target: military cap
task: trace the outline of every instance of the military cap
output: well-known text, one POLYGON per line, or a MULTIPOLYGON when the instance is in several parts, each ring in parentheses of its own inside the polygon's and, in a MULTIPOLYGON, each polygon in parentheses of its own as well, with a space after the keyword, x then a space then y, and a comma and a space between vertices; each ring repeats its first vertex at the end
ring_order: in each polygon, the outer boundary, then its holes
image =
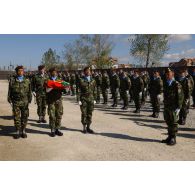
POLYGON ((55 67, 51 67, 49 70, 50 73, 54 71, 57 71, 57 68, 55 67))
POLYGON ((15 69, 16 73, 19 69, 24 69, 24 67, 22 66, 17 66, 15 69))
POLYGON ((139 69, 136 69, 133 71, 139 73, 140 72, 139 69))
POLYGON ((165 71, 165 73, 173 72, 170 68, 166 68, 165 71))
POLYGON ((39 65, 38 68, 38 70, 41 70, 46 67, 43 65, 39 65))
POLYGON ((88 66, 86 67, 85 67, 83 71, 85 72, 86 70, 90 70, 92 69, 88 66))

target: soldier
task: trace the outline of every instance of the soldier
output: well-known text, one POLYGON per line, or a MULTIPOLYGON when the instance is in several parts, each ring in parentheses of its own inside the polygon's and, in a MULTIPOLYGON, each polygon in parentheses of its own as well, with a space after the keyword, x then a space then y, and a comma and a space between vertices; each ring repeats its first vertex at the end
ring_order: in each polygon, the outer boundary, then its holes
MULTIPOLYGON (((61 136, 64 134, 60 131, 61 125, 61 121, 63 113, 62 93, 62 90, 60 89, 53 89, 49 92, 48 92, 46 97, 48 106, 49 124, 51 131, 50 137, 55 137, 55 135, 61 136)), ((50 77, 48 78, 48 82, 49 80, 57 82, 57 81, 61 81, 61 78, 58 77, 57 69, 54 67, 52 69, 51 67, 49 71, 50 73, 50 77)))
POLYGON ((147 98, 148 92, 148 88, 150 81, 150 79, 147 72, 145 71, 143 71, 142 74, 141 78, 142 78, 144 85, 144 87, 142 93, 142 99, 141 102, 142 100, 142 105, 144 105, 147 98))
POLYGON ((16 74, 16 75, 11 78, 9 82, 8 97, 8 101, 12 106, 14 118, 14 122, 16 130, 16 134, 14 137, 15 139, 19 139, 20 137, 25 138, 27 138, 26 129, 29 113, 29 109, 28 107, 31 102, 32 99, 31 86, 30 80, 28 78, 24 77, 24 70, 23 66, 19 66, 15 68, 16 74))
POLYGON ((117 107, 118 101, 118 97, 120 85, 120 80, 117 74, 116 75, 116 71, 113 67, 111 70, 111 78, 110 82, 111 86, 111 90, 113 94, 112 93, 113 99, 113 103, 112 107, 117 107))
POLYGON ((194 83, 193 91, 192 91, 193 105, 192 105, 195 109, 195 68, 193 68, 192 73, 192 75, 194 83))
POLYGON ((110 82, 109 77, 106 71, 104 71, 102 77, 102 85, 101 85, 103 100, 103 104, 107 104, 108 100, 108 92, 110 84, 110 82))
POLYGON ((183 100, 183 95, 182 86, 175 80, 174 76, 174 72, 168 68, 167 68, 165 73, 166 75, 166 80, 164 84, 164 118, 166 123, 168 127, 168 135, 167 139, 163 140, 162 139, 162 143, 166 143, 168 145, 175 145, 176 143, 176 136, 178 129, 178 119, 180 110, 182 106, 183 100))
POLYGON ((120 85, 121 97, 124 103, 124 106, 120 109, 127 110, 128 108, 128 94, 131 87, 131 82, 129 78, 125 72, 122 72, 120 83, 120 85))
POLYGON ((74 73, 71 73, 70 78, 70 86, 71 92, 71 96, 75 96, 76 84, 76 78, 74 73))
POLYGON ((92 114, 94 109, 94 105, 96 102, 96 83, 94 79, 92 78, 91 73, 90 67, 85 67, 84 70, 84 76, 80 78, 79 83, 78 95, 80 108, 81 110, 81 122, 83 125, 83 133, 88 133, 86 132, 93 134, 94 132, 90 127, 90 126, 92 122, 92 114))
POLYGON ((153 73, 153 78, 152 78, 150 83, 149 86, 149 91, 152 105, 153 111, 153 115, 152 113, 151 117, 157 118, 159 117, 160 107, 160 100, 162 95, 161 95, 163 91, 163 82, 160 76, 160 74, 158 70, 155 70, 153 73))
POLYGON ((46 99, 46 90, 44 85, 48 78, 48 76, 45 72, 45 67, 44 65, 40 65, 39 67, 38 65, 38 72, 32 79, 32 88, 33 94, 36 99, 37 107, 37 113, 39 117, 37 123, 46 123, 47 121, 45 120, 46 110, 46 104, 47 106, 46 99))
POLYGON ((132 79, 132 91, 133 99, 135 104, 136 110, 135 109, 134 113, 140 113, 141 103, 142 96, 142 92, 144 88, 144 83, 142 79, 139 74, 139 72, 140 71, 136 70, 134 71, 134 75, 132 79))
POLYGON ((190 103, 191 91, 191 83, 189 79, 187 78, 185 74, 186 70, 182 69, 180 70, 180 74, 178 80, 178 81, 181 85, 183 90, 184 96, 184 97, 181 109, 179 115, 179 119, 178 123, 181 125, 185 125, 186 121, 187 115, 189 112, 190 103))
POLYGON ((79 84, 80 76, 79 72, 76 72, 75 78, 76 90, 77 101, 78 103, 78 90, 79 84))
POLYGON ((96 102, 99 103, 100 103, 100 97, 101 91, 102 79, 100 74, 96 71, 94 75, 94 78, 96 82, 96 88, 97 92, 96 95, 97 93, 96 99, 97 97, 96 102))

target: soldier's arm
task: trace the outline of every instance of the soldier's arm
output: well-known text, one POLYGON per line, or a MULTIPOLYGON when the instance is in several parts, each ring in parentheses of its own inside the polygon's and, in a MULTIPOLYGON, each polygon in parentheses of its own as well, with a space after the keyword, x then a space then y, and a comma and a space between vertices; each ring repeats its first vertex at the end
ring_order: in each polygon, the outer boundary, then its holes
POLYGON ((177 108, 181 109, 183 102, 184 95, 182 87, 178 82, 176 86, 177 99, 176 102, 177 100, 176 105, 177 103, 177 108))
POLYGON ((117 88, 120 88, 120 80, 118 76, 117 77, 117 88))
POLYGON ((12 103, 12 97, 11 93, 12 95, 11 88, 11 80, 10 78, 8 89, 8 98, 7 99, 9 103, 12 103))
POLYGON ((94 79, 94 83, 93 92, 94 100, 96 100, 97 96, 97 88, 96 81, 94 79))
POLYGON ((140 78, 140 89, 141 91, 139 92, 142 92, 144 88, 144 82, 142 78, 140 78))
POLYGON ((78 89, 77 98, 79 102, 80 100, 81 90, 81 86, 80 85, 81 79, 78 79, 78 83, 77 84, 78 89))
POLYGON ((29 87, 28 98, 30 104, 32 100, 32 88, 30 80, 29 82, 29 87))

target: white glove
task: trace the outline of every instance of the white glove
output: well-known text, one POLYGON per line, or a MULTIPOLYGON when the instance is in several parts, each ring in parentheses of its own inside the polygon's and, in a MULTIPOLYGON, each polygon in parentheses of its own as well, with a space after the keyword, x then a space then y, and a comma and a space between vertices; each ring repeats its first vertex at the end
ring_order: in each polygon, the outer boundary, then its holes
POLYGON ((80 107, 82 104, 82 102, 80 101, 78 103, 80 107))
POLYGON ((187 105, 189 101, 189 99, 186 99, 185 104, 187 105))
POLYGON ((140 92, 139 95, 140 99, 142 96, 142 92, 140 92))
POLYGON ((94 104, 95 106, 96 102, 94 99, 94 104))
POLYGON ((119 93, 119 88, 116 88, 116 93, 119 93))
POLYGON ((162 97, 162 95, 160 94, 158 94, 157 97, 158 100, 160 101, 162 97))
POLYGON ((32 92, 33 96, 36 97, 36 93, 34 92, 32 92))
POLYGON ((175 110, 176 116, 178 116, 180 111, 179 107, 178 109, 175 110))
POLYGON ((144 91, 146 91, 146 88, 144 88, 144 91))
POLYGON ((128 94, 128 92, 130 91, 126 90, 126 94, 128 94))

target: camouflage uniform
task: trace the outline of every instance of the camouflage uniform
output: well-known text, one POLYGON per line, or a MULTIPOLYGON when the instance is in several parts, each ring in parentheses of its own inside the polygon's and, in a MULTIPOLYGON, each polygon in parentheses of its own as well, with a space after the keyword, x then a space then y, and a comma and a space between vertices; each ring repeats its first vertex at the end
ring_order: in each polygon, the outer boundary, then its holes
POLYGON ((96 84, 95 80, 91 77, 91 80, 89 81, 85 78, 87 77, 83 77, 79 79, 78 96, 79 101, 81 101, 82 105, 80 105, 81 113, 81 121, 83 125, 88 125, 89 127, 92 122, 92 113, 94 109, 94 100, 96 100, 96 84))
POLYGON ((31 102, 32 98, 31 89, 31 84, 29 79, 24 77, 23 80, 24 81, 19 81, 17 77, 18 76, 14 76, 10 79, 9 83, 8 96, 8 102, 13 104, 12 105, 14 118, 14 122, 17 134, 25 133, 25 129, 27 124, 29 113, 29 109, 28 107, 31 102))
POLYGON ((144 84, 144 87, 142 93, 142 100, 141 100, 143 105, 144 105, 147 98, 148 92, 148 88, 150 81, 150 79, 148 75, 147 74, 143 74, 145 75, 142 75, 142 79, 144 84))
POLYGON ((102 79, 100 74, 96 74, 94 78, 95 78, 96 83, 96 87, 97 93, 96 92, 97 96, 96 94, 96 100, 98 104, 100 101, 101 87, 102 83, 102 79))
POLYGON ((76 84, 76 79, 75 74, 72 73, 70 77, 70 85, 72 96, 75 96, 76 84))
POLYGON ((141 77, 140 76, 134 77, 133 75, 132 82, 132 91, 133 99, 135 104, 136 110, 135 112, 139 112, 141 107, 142 92, 144 88, 144 83, 141 77))
POLYGON ((127 109, 128 105, 128 94, 131 87, 131 80, 130 82, 129 76, 128 78, 125 74, 125 76, 121 76, 120 85, 120 87, 121 97, 124 103, 124 105, 123 109, 127 109))
POLYGON ((77 102, 79 101, 78 98, 78 93, 79 83, 80 77, 79 73, 76 73, 75 78, 76 90, 77 102))
MULTIPOLYGON (((61 121, 63 113, 62 93, 62 90, 58 89, 54 89, 47 93, 47 98, 48 110, 49 120, 49 124, 52 131, 52 132, 57 129, 59 130, 61 127, 61 121)), ((61 78, 57 77, 55 81, 61 80, 61 78)), ((51 76, 48 80, 52 80, 51 76)))
POLYGON ((193 74, 194 75, 192 75, 194 83, 193 89, 192 92, 193 103, 193 107, 195 107, 195 70, 193 74))
POLYGON ((107 73, 104 73, 102 77, 102 85, 101 86, 103 98, 104 102, 102 103, 107 104, 108 100, 108 92, 110 84, 110 81, 108 76, 107 73))
POLYGON ((149 90, 148 88, 150 95, 153 110, 153 114, 152 117, 157 117, 159 116, 160 108, 160 99, 159 97, 160 95, 163 91, 163 82, 161 78, 162 77, 158 77, 151 79, 151 81, 149 85, 149 90))
POLYGON ((175 139, 176 135, 178 126, 178 116, 176 112, 177 109, 181 109, 183 101, 183 95, 182 86, 176 81, 174 79, 170 86, 167 81, 165 81, 163 87, 164 85, 164 118, 168 127, 168 133, 169 137, 174 137, 175 139))
POLYGON ((112 93, 113 99, 113 105, 111 106, 116 107, 118 103, 118 96, 120 85, 120 80, 117 74, 116 73, 112 75, 111 78, 110 82, 111 86, 111 88, 113 95, 112 93))
POLYGON ((179 119, 178 123, 182 125, 184 125, 186 121, 187 115, 189 112, 190 103, 191 91, 191 83, 189 79, 185 77, 183 78, 180 77, 178 80, 178 81, 181 85, 183 90, 184 96, 183 102, 182 105, 179 115, 179 119))
POLYGON ((45 87, 44 85, 48 78, 48 75, 44 74, 45 75, 42 75, 39 73, 35 75, 32 80, 32 91, 36 93, 37 112, 37 113, 40 118, 42 117, 44 118, 46 114, 46 104, 47 106, 46 99, 46 92, 45 87))

